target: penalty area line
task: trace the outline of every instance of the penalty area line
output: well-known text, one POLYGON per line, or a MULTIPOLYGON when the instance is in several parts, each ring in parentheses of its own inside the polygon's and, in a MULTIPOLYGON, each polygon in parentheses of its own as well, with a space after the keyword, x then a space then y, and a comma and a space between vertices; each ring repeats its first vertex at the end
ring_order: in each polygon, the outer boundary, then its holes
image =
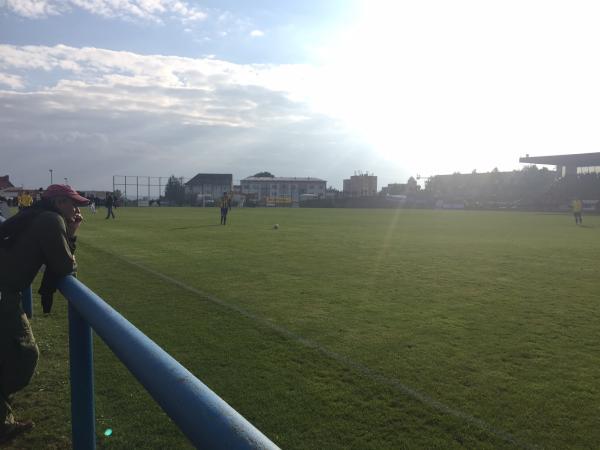
POLYGON ((523 442, 510 433, 500 429, 484 421, 458 409, 447 405, 420 391, 407 385, 396 379, 382 374, 371 368, 355 361, 346 356, 335 352, 317 343, 253 313, 239 306, 225 301, 213 295, 190 286, 170 276, 122 256, 86 243, 89 246, 101 252, 109 254, 113 257, 141 270, 160 278, 183 289, 224 308, 231 310, 257 323, 309 348, 313 349, 339 363, 354 370, 363 376, 375 382, 392 388, 412 398, 437 411, 459 419, 467 423, 475 426, 515 446, 525 449, 537 449, 537 446, 523 442))

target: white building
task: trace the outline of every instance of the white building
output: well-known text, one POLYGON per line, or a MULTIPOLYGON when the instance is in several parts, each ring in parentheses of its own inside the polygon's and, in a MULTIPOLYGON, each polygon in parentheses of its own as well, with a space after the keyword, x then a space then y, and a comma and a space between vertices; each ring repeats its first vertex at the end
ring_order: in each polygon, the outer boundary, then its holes
POLYGON ((298 203, 301 199, 309 197, 324 197, 326 190, 326 180, 309 177, 302 178, 294 177, 248 177, 241 180, 241 190, 243 194, 250 196, 255 197, 259 203, 264 203, 270 206, 279 205, 283 206, 298 203))

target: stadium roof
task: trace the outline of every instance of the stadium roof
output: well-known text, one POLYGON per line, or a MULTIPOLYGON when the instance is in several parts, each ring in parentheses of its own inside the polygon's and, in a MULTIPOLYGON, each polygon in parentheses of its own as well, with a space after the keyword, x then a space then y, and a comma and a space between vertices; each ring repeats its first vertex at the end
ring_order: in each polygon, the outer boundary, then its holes
POLYGON ((242 181, 257 181, 274 182, 272 181, 279 182, 296 182, 300 181, 305 182, 326 182, 326 180, 310 177, 251 177, 253 176, 242 179, 242 181))
POLYGON ((208 184, 221 185, 232 184, 233 177, 232 174, 215 174, 199 173, 187 182, 185 184, 189 186, 196 185, 208 184))
POLYGON ((562 155, 540 156, 530 157, 528 156, 519 158, 519 162, 523 163, 544 164, 562 166, 587 167, 600 166, 600 153, 585 153, 581 154, 570 154, 562 155))

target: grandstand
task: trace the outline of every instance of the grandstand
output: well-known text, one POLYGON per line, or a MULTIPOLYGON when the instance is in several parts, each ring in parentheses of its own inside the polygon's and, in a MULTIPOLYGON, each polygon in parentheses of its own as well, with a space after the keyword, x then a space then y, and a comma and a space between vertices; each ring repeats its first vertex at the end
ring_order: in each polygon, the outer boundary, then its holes
POLYGON ((518 160, 522 163, 531 163, 555 166, 556 180, 548 189, 541 200, 544 204, 549 205, 559 202, 563 204, 574 198, 584 199, 587 209, 598 209, 600 205, 600 153, 594 153, 572 154, 545 156, 525 157, 518 160))
POLYGON ((501 172, 496 169, 488 173, 482 173, 439 175, 431 177, 427 180, 424 194, 429 196, 438 205, 450 204, 468 207, 524 209, 561 210, 568 208, 569 201, 576 197, 582 199, 589 209, 597 209, 600 204, 600 153, 587 153, 547 156, 526 156, 519 159, 521 163, 534 164, 519 171, 501 172), (554 171, 546 167, 538 168, 535 164, 556 166, 554 171))
POLYGON ((554 165, 557 176, 561 178, 571 175, 575 175, 583 173, 596 173, 600 172, 600 153, 584 153, 582 154, 573 154, 531 157, 528 155, 519 159, 519 162, 524 163, 548 165, 554 165))

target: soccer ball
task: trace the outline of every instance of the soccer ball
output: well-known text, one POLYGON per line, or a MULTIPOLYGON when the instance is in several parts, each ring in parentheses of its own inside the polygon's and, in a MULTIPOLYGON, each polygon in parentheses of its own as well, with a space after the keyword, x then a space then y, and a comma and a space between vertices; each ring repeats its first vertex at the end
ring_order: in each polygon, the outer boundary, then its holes
POLYGON ((274 224, 273 227, 273 229, 278 229, 279 228, 279 224, 274 224))

